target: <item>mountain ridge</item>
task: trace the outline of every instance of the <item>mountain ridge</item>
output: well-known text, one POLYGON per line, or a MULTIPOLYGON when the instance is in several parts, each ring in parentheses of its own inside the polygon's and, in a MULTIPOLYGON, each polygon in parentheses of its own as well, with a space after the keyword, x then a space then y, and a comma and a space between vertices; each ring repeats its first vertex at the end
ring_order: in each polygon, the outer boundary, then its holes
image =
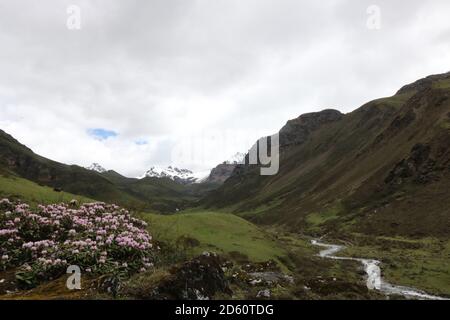
POLYGON ((165 177, 160 178, 150 177, 143 179, 127 178, 112 170, 91 170, 75 165, 68 165, 51 160, 34 153, 31 149, 22 144, 4 131, 0 130, 0 175, 14 175, 28 180, 43 186, 47 186, 56 190, 86 197, 106 202, 113 202, 137 210, 147 210, 165 213, 174 212, 178 209, 186 208, 196 202, 203 194, 216 186, 209 184, 194 186, 184 185, 165 177))
POLYGON ((289 121, 280 131, 280 170, 277 175, 264 177, 259 175, 259 165, 248 166, 238 165, 225 183, 201 201, 206 208, 228 209, 255 222, 266 224, 281 224, 298 231, 321 234, 346 230, 384 235, 398 234, 411 236, 436 235, 447 237, 450 229, 448 208, 441 201, 450 203, 449 181, 450 73, 425 78, 403 87, 394 96, 374 100, 345 115, 328 109, 289 121), (316 121, 323 118, 330 121, 316 121))

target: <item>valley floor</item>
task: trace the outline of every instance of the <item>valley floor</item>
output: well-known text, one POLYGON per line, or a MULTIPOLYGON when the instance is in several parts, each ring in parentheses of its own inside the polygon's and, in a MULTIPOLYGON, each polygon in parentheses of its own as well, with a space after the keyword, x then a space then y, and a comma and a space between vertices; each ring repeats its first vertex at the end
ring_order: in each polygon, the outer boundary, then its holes
POLYGON ((368 258, 378 259, 382 261, 383 275, 389 282, 401 285, 414 287, 431 293, 450 297, 450 241, 432 238, 414 239, 379 237, 372 238, 362 235, 354 235, 354 243, 344 250, 342 255, 351 256, 362 256, 368 258))
MULTIPOLYGON (((137 216, 148 223, 148 229, 155 239, 155 244, 160 248, 155 255, 156 261, 154 270, 134 276, 123 283, 124 290, 118 297, 127 299, 148 298, 143 292, 147 292, 159 283, 173 277, 172 271, 174 266, 185 265, 189 261, 208 252, 218 253, 224 272, 224 281, 230 284, 231 292, 218 292, 213 298, 232 299, 251 299, 269 297, 273 299, 385 299, 388 297, 366 288, 364 271, 359 263, 352 261, 333 261, 321 258, 317 255, 320 249, 311 244, 311 237, 287 232, 279 228, 264 229, 232 214, 204 211, 192 211, 173 215, 162 215, 142 213, 137 216)), ((354 234, 345 238, 346 250, 339 254, 356 257, 375 258, 382 261, 383 278, 394 284, 414 287, 432 294, 450 297, 450 242, 436 239, 426 239, 416 240, 381 237, 377 238, 354 234)), ((112 296, 95 290, 96 279, 87 279, 85 288, 80 292, 69 292, 65 287, 65 277, 39 286, 33 290, 6 294, 4 289, 0 298, 7 299, 72 299, 113 298, 112 296)), ((0 280, 12 278, 11 272, 1 272, 0 280)), ((0 291, 8 284, 5 280, 0 286, 0 291)), ((339 239, 329 239, 335 243, 339 243, 339 239)), ((400 296, 390 298, 402 299, 400 296)))

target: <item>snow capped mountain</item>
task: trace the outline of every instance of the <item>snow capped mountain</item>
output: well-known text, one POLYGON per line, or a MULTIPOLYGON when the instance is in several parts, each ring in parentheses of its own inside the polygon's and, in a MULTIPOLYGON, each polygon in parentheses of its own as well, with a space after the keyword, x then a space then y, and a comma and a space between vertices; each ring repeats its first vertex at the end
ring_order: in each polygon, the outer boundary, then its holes
MULTIPOLYGON (((137 177, 137 179, 152 178, 167 178, 181 184, 194 184, 208 182, 216 182, 216 180, 222 183, 230 176, 235 166, 244 162, 245 154, 240 152, 237 152, 230 158, 211 170, 196 172, 186 169, 170 166, 167 167, 153 166, 142 175, 137 177)), ((86 169, 100 173, 109 172, 98 163, 94 163, 86 168, 86 169)))
POLYGON ((99 173, 103 173, 107 171, 106 169, 101 166, 101 165, 97 163, 93 163, 91 166, 87 167, 86 168, 86 169, 98 172, 99 173))
POLYGON ((164 178, 168 178, 179 183, 188 184, 195 183, 198 179, 193 172, 187 169, 178 169, 180 168, 170 166, 166 168, 156 167, 158 166, 153 166, 142 176, 138 178, 140 179, 149 177, 164 178))

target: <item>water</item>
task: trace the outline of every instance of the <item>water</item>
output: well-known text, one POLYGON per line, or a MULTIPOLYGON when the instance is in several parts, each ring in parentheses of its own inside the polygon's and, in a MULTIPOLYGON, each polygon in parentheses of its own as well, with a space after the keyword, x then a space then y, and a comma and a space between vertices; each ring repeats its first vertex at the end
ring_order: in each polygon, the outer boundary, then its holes
POLYGON ((362 264, 367 275, 366 286, 371 290, 377 290, 387 295, 401 295, 407 298, 412 299, 435 300, 449 300, 445 298, 428 294, 422 291, 409 287, 393 285, 387 282, 381 277, 381 270, 380 266, 381 262, 379 260, 336 256, 335 254, 344 249, 346 247, 341 245, 328 244, 322 243, 316 240, 310 241, 314 245, 322 247, 327 249, 320 251, 318 255, 323 258, 338 260, 351 260, 360 262, 362 264))

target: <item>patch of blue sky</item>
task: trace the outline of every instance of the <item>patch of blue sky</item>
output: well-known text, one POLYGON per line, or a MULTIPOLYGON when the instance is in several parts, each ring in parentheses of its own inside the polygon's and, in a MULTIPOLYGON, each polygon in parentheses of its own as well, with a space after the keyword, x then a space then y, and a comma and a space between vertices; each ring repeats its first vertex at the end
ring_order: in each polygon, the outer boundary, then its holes
POLYGON ((88 130, 88 134, 94 138, 100 140, 105 140, 109 138, 118 136, 118 133, 114 131, 101 128, 93 128, 95 129, 90 129, 88 130))

